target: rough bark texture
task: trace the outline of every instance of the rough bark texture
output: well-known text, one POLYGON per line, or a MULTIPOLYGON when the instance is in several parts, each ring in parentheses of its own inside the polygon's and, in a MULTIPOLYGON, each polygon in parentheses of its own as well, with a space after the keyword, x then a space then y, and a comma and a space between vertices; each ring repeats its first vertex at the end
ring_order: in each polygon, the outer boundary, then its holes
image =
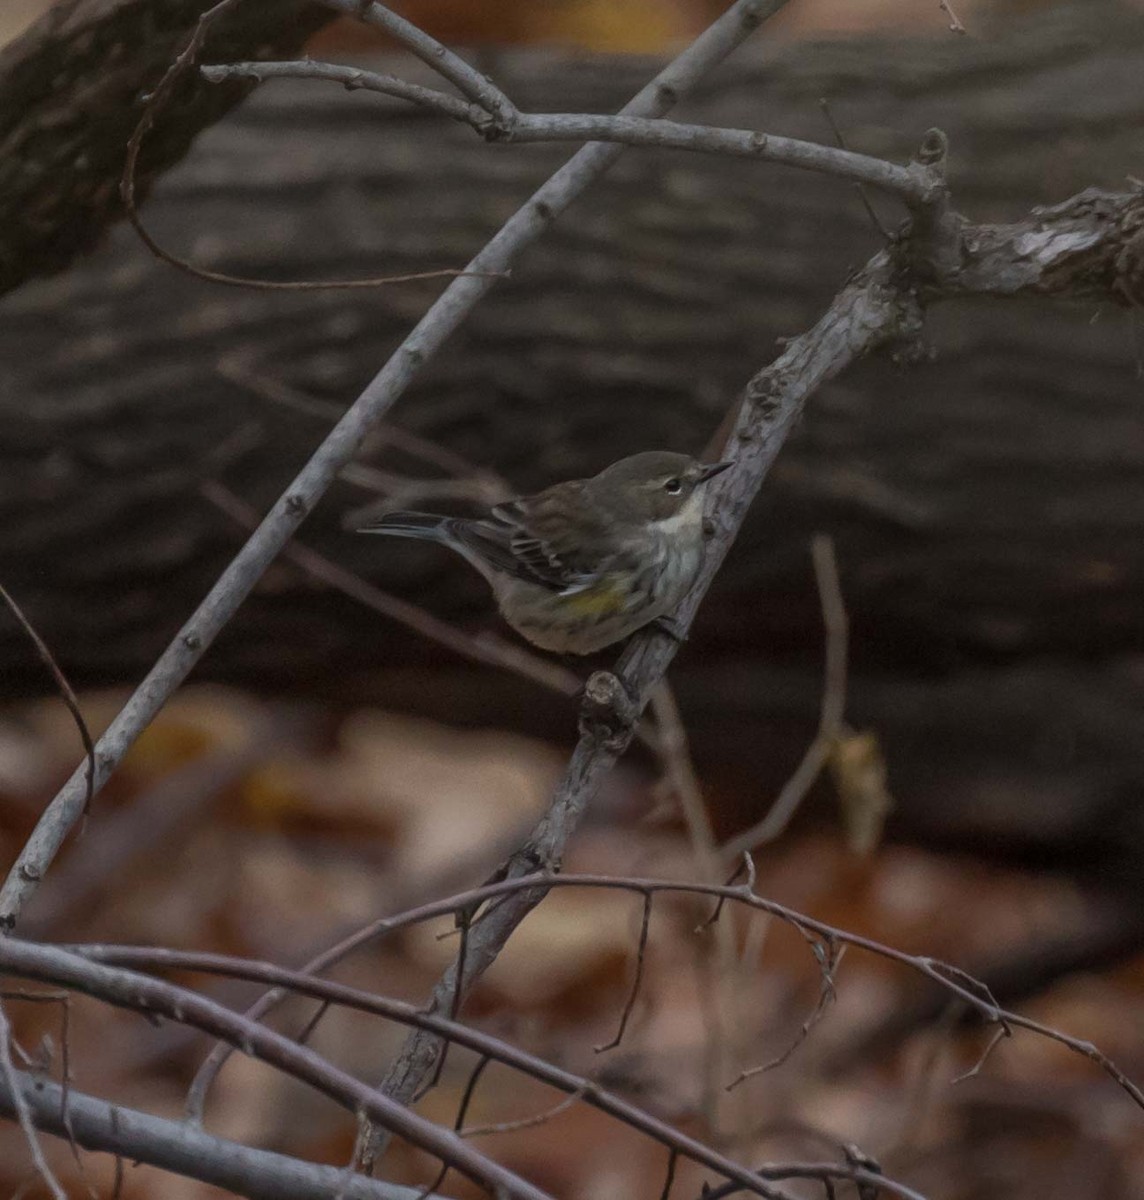
MULTIPOLYGON (((97 241, 106 223, 121 216, 118 188, 128 139, 141 114, 139 98, 158 81, 208 4, 207 0, 60 0, 42 19, 0 51, 0 293, 27 279, 57 270, 97 241)), ((303 0, 273 0, 269 3, 241 5, 215 23, 205 48, 210 57, 291 57, 312 31, 334 18, 329 11, 303 0)), ((214 122, 250 91, 242 84, 215 89, 189 77, 171 101, 175 116, 149 141, 137 173, 142 191, 184 153, 198 130, 214 122)))
MULTIPOLYGON (((748 780, 763 804, 789 769, 816 707, 821 637, 806 542, 820 528, 836 536, 858 668, 852 716, 884 731, 896 789, 919 823, 930 815, 935 758, 967 765, 948 802, 969 810, 1001 782, 1019 810, 1042 802, 1041 776, 1058 779, 1062 825, 1133 795, 1144 774, 1132 715, 1144 685, 1130 658, 1144 649, 1144 565, 1140 537, 1144 429, 1131 323, 1122 311, 1055 304, 957 302, 931 313, 937 360, 900 374, 889 362, 870 362, 823 390, 775 472, 674 670, 702 764, 748 780), (1030 690, 1028 658, 1052 654, 1051 691, 1030 690), (1025 765, 1008 788, 1015 753, 1025 765)), ((234 367, 341 405, 357 391, 427 303, 428 286, 286 296, 214 289, 152 262, 125 228, 97 254, 57 279, 26 284, 0 304, 0 572, 78 685, 136 679, 207 587, 241 535, 197 494, 200 480, 217 476, 254 504, 267 505, 311 448, 324 424, 233 382, 234 367)), ((700 450, 737 388, 774 353, 775 338, 807 328, 876 240, 849 186, 746 162, 633 151, 498 290, 400 406, 401 423, 531 488, 650 445, 700 450)), ((157 189, 144 215, 163 240, 216 268, 277 278, 327 278, 460 265, 568 149, 487 146, 436 119, 316 84, 270 86, 206 136, 157 189)), ((745 55, 685 107, 687 118, 827 139, 817 100, 825 93, 853 148, 905 158, 932 123, 950 133, 955 201, 973 220, 1011 220, 1093 184, 1119 189, 1138 162, 1142 20, 1089 5, 1080 20, 1039 24, 1005 42, 857 43, 745 55)), ((282 568, 211 651, 204 672, 260 685, 373 696, 450 716, 551 731, 571 726, 566 700, 538 701, 533 685, 448 666, 427 689, 423 667, 441 653, 282 568)), ((347 486, 306 525, 305 537, 339 562, 474 628, 494 620, 481 584, 444 554, 343 534, 339 518, 364 496, 347 486)), ((651 74, 647 66, 508 55, 487 66, 522 106, 608 111, 651 74)), ((0 630, 0 692, 10 697, 44 689, 42 668, 7 623, 0 630)), ((424 466, 388 452, 376 460, 421 475, 424 466)), ((996 838, 995 806, 972 827, 996 838)))

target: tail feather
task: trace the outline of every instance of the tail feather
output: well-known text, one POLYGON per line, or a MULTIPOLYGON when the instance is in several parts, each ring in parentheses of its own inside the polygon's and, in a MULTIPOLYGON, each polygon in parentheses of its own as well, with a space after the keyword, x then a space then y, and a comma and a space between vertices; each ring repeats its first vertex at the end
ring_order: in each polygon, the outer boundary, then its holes
POLYGON ((447 528, 451 519, 440 515, 411 511, 395 511, 384 516, 378 520, 358 529, 362 533, 402 536, 416 539, 436 541, 448 540, 447 528))

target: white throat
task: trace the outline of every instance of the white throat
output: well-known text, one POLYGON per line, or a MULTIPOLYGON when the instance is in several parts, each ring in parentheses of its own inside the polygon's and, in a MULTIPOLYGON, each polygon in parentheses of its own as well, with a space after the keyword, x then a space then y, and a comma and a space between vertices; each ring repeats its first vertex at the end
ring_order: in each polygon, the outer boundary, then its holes
POLYGON ((696 488, 684 505, 676 514, 653 523, 655 530, 669 539, 673 539, 684 533, 701 530, 703 514, 703 488, 696 488))

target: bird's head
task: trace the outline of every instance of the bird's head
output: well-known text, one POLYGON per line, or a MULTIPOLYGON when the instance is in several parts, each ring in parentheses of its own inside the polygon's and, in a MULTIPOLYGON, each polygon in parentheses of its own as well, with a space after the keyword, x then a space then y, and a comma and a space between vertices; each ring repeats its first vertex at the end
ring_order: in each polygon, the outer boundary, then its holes
POLYGON ((706 465, 686 455, 664 451, 648 451, 622 459, 605 469, 591 481, 593 488, 616 512, 623 512, 631 521, 665 521, 682 514, 694 514, 697 520, 702 516, 702 486, 715 476, 733 465, 730 460, 706 465))

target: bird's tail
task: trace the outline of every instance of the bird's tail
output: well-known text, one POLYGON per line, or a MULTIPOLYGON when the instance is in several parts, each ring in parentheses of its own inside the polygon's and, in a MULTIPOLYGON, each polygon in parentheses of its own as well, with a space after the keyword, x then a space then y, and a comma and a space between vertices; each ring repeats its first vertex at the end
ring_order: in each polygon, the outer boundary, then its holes
POLYGON ((452 519, 440 515, 411 511, 394 511, 371 523, 358 529, 358 532, 408 537, 415 539, 435 541, 449 541, 448 528, 452 519))

